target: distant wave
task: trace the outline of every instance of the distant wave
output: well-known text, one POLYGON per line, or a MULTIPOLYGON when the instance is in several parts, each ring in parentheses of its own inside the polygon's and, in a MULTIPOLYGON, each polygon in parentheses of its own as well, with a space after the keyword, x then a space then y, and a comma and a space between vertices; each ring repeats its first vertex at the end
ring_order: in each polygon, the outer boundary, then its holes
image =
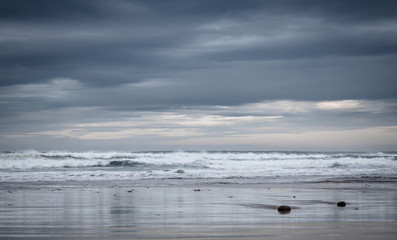
POLYGON ((377 176, 394 175, 397 171, 397 153, 380 152, 374 153, 351 153, 295 152, 186 152, 182 151, 170 152, 78 152, 56 151, 39 152, 33 150, 14 152, 0 152, 0 181, 35 181, 39 179, 51 180, 58 179, 68 180, 107 179, 136 179, 161 178, 216 179, 283 179, 292 181, 299 178, 322 178, 346 176, 377 176))

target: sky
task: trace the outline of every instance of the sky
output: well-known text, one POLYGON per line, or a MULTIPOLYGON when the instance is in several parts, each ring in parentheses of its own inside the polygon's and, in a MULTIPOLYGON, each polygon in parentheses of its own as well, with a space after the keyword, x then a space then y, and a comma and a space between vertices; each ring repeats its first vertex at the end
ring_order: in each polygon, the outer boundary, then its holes
POLYGON ((397 151, 397 1, 341 0, 330 1, 316 0, 163 0, 56 0, 0 0, 0 150, 21 150, 25 149, 48 150, 101 151, 200 150, 283 151, 397 151))

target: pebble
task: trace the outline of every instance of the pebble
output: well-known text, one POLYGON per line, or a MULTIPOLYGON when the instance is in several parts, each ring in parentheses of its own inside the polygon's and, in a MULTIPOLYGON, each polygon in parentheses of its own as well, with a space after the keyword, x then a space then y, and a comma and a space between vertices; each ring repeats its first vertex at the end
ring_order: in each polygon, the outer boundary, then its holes
POLYGON ((290 212, 291 211, 291 207, 290 207, 286 205, 282 205, 278 207, 278 212, 281 213, 285 214, 290 212))

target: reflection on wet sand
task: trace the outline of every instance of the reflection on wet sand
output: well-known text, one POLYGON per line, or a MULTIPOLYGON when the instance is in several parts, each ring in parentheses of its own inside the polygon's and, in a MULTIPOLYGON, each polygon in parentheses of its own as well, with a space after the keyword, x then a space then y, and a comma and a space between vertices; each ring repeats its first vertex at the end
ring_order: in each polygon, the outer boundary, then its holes
POLYGON ((0 239, 18 238, 65 239, 189 239, 261 239, 265 238, 278 239, 332 239, 336 238, 357 239, 394 239, 396 235, 395 230, 397 226, 397 197, 394 186, 377 186, 363 190, 361 187, 344 189, 318 185, 293 187, 280 185, 271 188, 261 185, 232 185, 228 186, 202 186, 200 191, 194 191, 195 187, 188 186, 162 187, 135 187, 133 192, 129 187, 60 187, 54 188, 50 187, 14 189, 0 189, 0 239), (280 214, 277 210, 280 205, 289 205, 292 211, 288 214, 280 214), (348 204, 343 208, 337 207, 336 202, 344 199, 348 204))

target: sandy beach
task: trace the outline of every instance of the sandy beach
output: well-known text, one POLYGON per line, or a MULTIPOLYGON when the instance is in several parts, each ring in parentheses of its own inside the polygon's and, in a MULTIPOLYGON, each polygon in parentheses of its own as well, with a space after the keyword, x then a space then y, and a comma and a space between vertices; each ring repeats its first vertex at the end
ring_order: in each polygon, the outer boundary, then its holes
POLYGON ((261 184, 192 184, 164 186, 137 186, 117 183, 104 185, 90 183, 83 186, 58 183, 59 184, 23 185, 15 185, 11 187, 6 184, 1 184, 0 197, 0 239, 186 239, 361 239, 395 239, 397 235, 397 186, 393 183, 342 183, 276 184, 269 185, 261 184), (292 210, 287 214, 280 214, 276 208, 281 205, 291 206, 292 210), (337 201, 346 201, 347 207, 337 207, 337 201))

